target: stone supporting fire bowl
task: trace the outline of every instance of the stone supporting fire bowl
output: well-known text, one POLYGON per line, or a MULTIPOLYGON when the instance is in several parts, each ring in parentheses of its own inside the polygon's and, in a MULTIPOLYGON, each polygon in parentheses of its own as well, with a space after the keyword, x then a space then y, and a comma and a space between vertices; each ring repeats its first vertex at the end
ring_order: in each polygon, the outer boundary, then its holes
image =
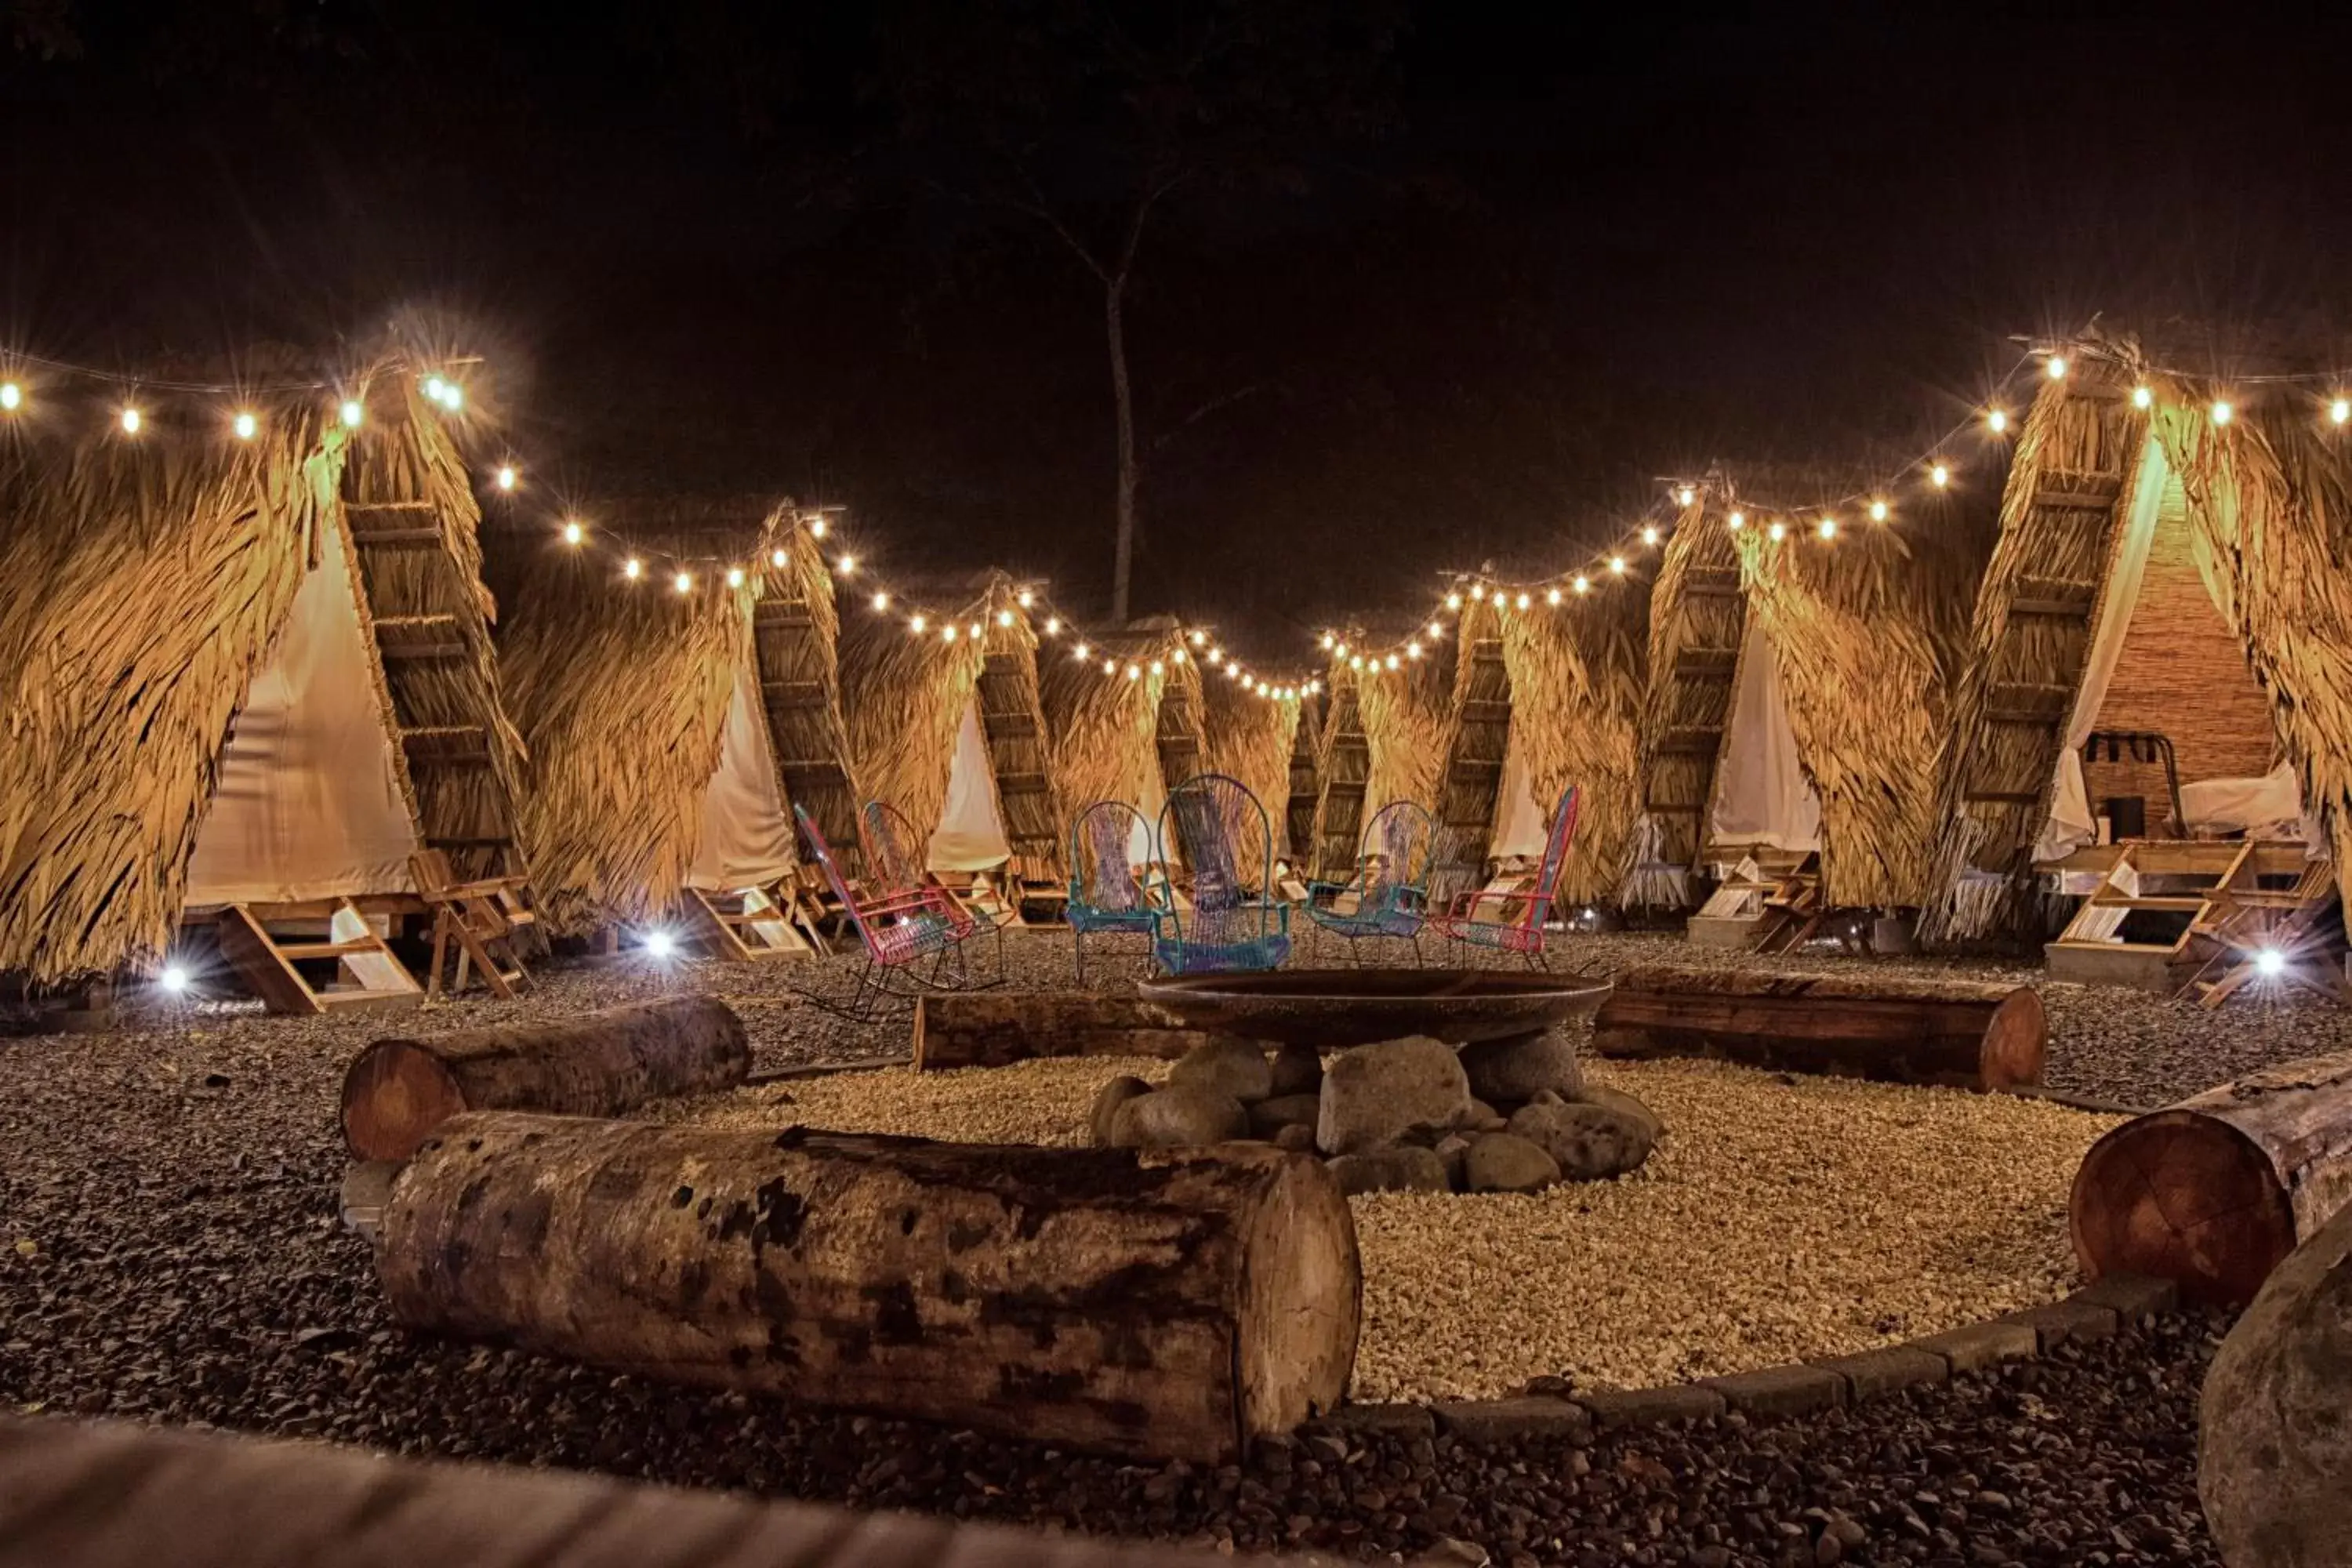
POLYGON ((1140 994, 1193 1027, 1270 1042, 1336 1048, 1417 1035, 1457 1045, 1533 1033, 1596 1011, 1612 989, 1605 979, 1493 971, 1375 968, 1155 978, 1139 983, 1140 994))

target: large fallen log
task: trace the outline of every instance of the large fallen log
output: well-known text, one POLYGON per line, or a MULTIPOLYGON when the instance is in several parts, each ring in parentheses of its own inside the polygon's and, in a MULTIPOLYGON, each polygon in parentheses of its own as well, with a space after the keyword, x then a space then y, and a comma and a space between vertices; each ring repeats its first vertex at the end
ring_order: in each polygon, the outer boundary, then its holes
POLYGON ((484 1112, 445 1122, 394 1184, 378 1246, 378 1270, 396 1319, 408 1326, 496 1339, 625 1371, 1152 1457, 1231 1462, 1253 1436, 1286 1430, 1341 1398, 1357 1346, 1360 1280, 1353 1224, 1337 1183, 1316 1160, 1253 1145, 1158 1152, 986 1146, 791 1130, 779 1133, 484 1112))
POLYGON ((1621 973, 1595 1017, 1591 1048, 1604 1058, 1702 1057, 1763 1068, 1897 1082, 1996 1089, 2040 1082, 2047 1046, 2047 1022, 2040 998, 2032 988, 1987 984, 1638 966, 1621 973))
POLYGON ((384 1458, 327 1445, 236 1438, 52 1419, 0 1419, 0 1568, 383 1568, 386 1564, 446 1563, 457 1568, 719 1568, 791 1564, 802 1568, 1202 1568, 1219 1560, 1208 1552, 969 1523, 903 1511, 868 1512, 648 1486, 596 1475, 384 1458))
POLYGON ((426 1037, 380 1039, 363 1051, 348 1070, 341 1097, 341 1120, 349 1149, 361 1161, 405 1160, 434 1128, 467 1110, 509 1109, 588 1115, 614 1115, 656 1098, 741 1084, 749 1074, 750 1047, 742 1023, 716 997, 696 996, 616 1006, 560 1021, 499 1026, 426 1037))
POLYGON ((2346 1509, 2347 1478, 2352 1475, 2352 1426, 2345 1421, 2347 1366, 2352 1366, 2352 1211, 2347 1211, 2315 1231, 2275 1270, 2225 1338, 2208 1372, 2200 1396, 2198 1488, 2205 1516, 2224 1563, 2252 1568, 2338 1568, 2352 1562, 2352 1510, 2346 1509))
POLYGON ((2175 1279, 2189 1300, 2232 1306, 2245 1304, 2299 1241, 2315 1234, 2352 1199, 2352 1052, 2291 1063, 2228 1083, 2115 1128, 2092 1146, 2078 1171, 2070 1196, 2070 1226, 2080 1267, 2091 1279, 2112 1270, 2175 1279))
POLYGON ((1034 1058, 1097 1056, 1144 1056, 1173 1060, 1203 1043, 1238 1037, 1192 1027, 1167 1007, 1138 996, 1050 991, 1046 993, 968 993, 925 995, 918 1000, 914 1016, 913 1054, 917 1070, 1001 1066, 1034 1058))

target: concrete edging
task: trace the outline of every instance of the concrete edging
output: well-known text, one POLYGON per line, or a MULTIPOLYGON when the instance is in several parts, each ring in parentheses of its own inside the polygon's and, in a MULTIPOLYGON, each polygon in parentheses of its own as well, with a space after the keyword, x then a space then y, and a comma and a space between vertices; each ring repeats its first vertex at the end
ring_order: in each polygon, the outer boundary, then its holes
POLYGON ((2124 1322, 2178 1310, 2178 1288, 2172 1281, 2114 1274, 2054 1302, 1874 1350, 1653 1388, 1563 1394, 1524 1394, 1486 1400, 1342 1405, 1328 1419, 1336 1426, 1390 1436, 1433 1437, 1440 1433, 1480 1442, 1561 1437, 1581 1445, 1599 1433, 1736 1414, 1758 1419, 1788 1418, 1845 1407, 1915 1386, 1943 1384, 1953 1376, 2048 1353, 2064 1343, 2106 1338, 2124 1322))

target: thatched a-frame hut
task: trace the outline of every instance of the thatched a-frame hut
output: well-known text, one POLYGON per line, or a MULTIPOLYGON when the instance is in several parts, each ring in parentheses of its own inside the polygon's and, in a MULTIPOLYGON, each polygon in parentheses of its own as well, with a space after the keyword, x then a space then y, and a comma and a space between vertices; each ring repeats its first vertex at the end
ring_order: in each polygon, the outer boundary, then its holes
POLYGON ((2024 422, 2000 512, 2000 534, 1974 610, 1940 783, 1937 882, 1922 932, 1945 942, 2035 933, 2041 917, 2032 872, 2095 841, 2104 800, 2143 803, 2147 837, 2305 838, 2344 875, 2352 804, 2352 605, 2340 565, 2352 545, 2352 453, 2326 408, 2288 389, 2248 405, 2225 387, 2158 371, 2130 340, 2101 340, 2070 351, 2068 374, 2044 384, 2024 422), (2161 738, 2163 745, 2122 743, 2086 762, 2085 744, 2115 731, 2161 738), (2179 804, 2162 767, 2148 765, 2168 748, 2178 764, 2179 804))
POLYGON ((530 753, 521 819, 547 928, 554 935, 583 937, 669 919, 700 894, 731 901, 784 880, 797 866, 790 806, 767 726, 751 621, 766 583, 777 574, 772 554, 795 525, 789 511, 777 511, 762 525, 667 532, 633 515, 624 524, 633 545, 668 560, 711 563, 677 583, 625 580, 608 559, 550 542, 522 568, 499 645, 512 703, 530 753))
POLYGON ((1735 536, 1748 617, 1733 707, 1725 732, 1716 786, 1718 822, 1727 787, 1758 751, 1750 699, 1774 679, 1784 695, 1789 735, 1819 810, 1821 896, 1823 907, 1864 910, 1916 909, 1929 890, 1937 773, 1971 604, 1990 545, 1990 508, 1957 498, 1880 523, 1790 501, 1791 493, 1834 497, 1856 494, 1856 486, 1833 479, 1759 487, 1733 475, 1733 493, 1720 497, 1701 526, 1728 528, 1728 510, 1743 509, 1748 523, 1735 536), (1831 539, 1820 532, 1825 514, 1837 525, 1831 539))
POLYGON ((1490 856, 1507 763, 1512 758, 1512 689, 1501 625, 1507 612, 1482 593, 1465 605, 1455 626, 1454 681, 1440 750, 1441 764, 1431 806, 1443 850, 1460 879, 1476 879, 1490 856))
POLYGON ((347 900, 397 900, 413 892, 412 853, 441 848, 467 876, 519 872, 512 805, 520 744, 502 711, 488 628, 493 605, 479 581, 478 511, 450 436, 408 366, 394 362, 345 386, 363 412, 354 430, 309 389, 264 402, 249 439, 150 411, 140 433, 16 430, 0 454, 0 656, 13 691, 0 764, 0 968, 36 986, 66 984, 160 961, 184 915, 207 907, 253 910, 257 941, 270 905, 333 920, 341 939, 363 928, 347 900))
POLYGON ((1202 768, 1236 778, 1254 793, 1266 810, 1277 856, 1295 858, 1297 851, 1290 844, 1294 768, 1297 757, 1303 697, 1262 695, 1237 681, 1211 675, 1200 681, 1202 768))
POLYGON ((1364 823, 1370 763, 1370 750, 1361 712, 1360 669, 1349 668, 1344 658, 1333 658, 1325 679, 1328 690, 1318 742, 1316 773, 1318 791, 1307 854, 1312 875, 1318 879, 1339 882, 1350 875, 1357 861, 1364 823))
POLYGON ((832 574, 813 515, 793 529, 769 531, 768 567, 753 614, 752 635, 765 720, 786 797, 814 820, 845 874, 860 875, 863 858, 857 834, 857 812, 863 798, 855 773, 842 700, 838 657, 840 622, 832 574))
POLYGON ((1721 522, 1720 508, 1711 527, 1705 492, 1695 491, 1664 540, 1651 592, 1646 686, 1638 737, 1636 773, 1638 816, 1634 828, 1632 863, 1620 900, 1628 908, 1681 909, 1691 901, 1691 874, 1702 866, 1720 759, 1732 712, 1747 616, 1735 535, 1721 522))
MULTIPOLYGON (((1046 656, 1040 667, 1041 698, 1057 797, 1072 816, 1101 800, 1119 801, 1133 806, 1150 822, 1156 824, 1169 787, 1182 779, 1166 776, 1169 763, 1197 772, 1197 740, 1187 749, 1178 729, 1173 749, 1163 743, 1162 700, 1171 689, 1188 692, 1197 700, 1199 672, 1181 637, 1171 629, 1157 629, 1070 644, 1056 655, 1046 656)), ((1132 847, 1139 858, 1150 856, 1150 845, 1132 847)))
POLYGON ((1299 697, 1293 728, 1285 835, 1287 854, 1294 868, 1303 872, 1311 869, 1315 850, 1315 826, 1321 796, 1319 768, 1327 701, 1319 693, 1310 690, 1299 697))
POLYGON ((1011 577, 998 572, 952 592, 970 596, 951 610, 924 614, 919 633, 902 611, 850 610, 841 638, 842 686, 852 771, 867 799, 888 803, 921 839, 926 868, 942 873, 977 873, 1011 863, 1017 878, 1040 883, 1059 879, 1065 826, 1051 768, 1038 682, 1038 638, 1022 592, 1011 577))

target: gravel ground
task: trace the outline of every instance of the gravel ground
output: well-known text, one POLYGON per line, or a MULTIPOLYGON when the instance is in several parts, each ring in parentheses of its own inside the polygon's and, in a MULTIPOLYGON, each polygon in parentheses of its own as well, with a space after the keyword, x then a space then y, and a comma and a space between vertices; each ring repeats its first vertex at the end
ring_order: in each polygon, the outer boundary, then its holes
MULTIPOLYGON (((335 1205, 344 1162, 333 1116, 342 1066, 384 1019, 267 1020, 249 1008, 173 1006, 107 1036, 0 1038, 0 1408, 314 1436, 386 1450, 589 1468, 675 1483, 1268 1548, 1308 1544, 1348 1555, 1423 1550, 1448 1536, 1481 1543, 1505 1561, 1663 1564, 1843 1560, 1862 1563, 2211 1563, 2193 1498, 2194 1394, 2220 1324, 2178 1320, 2041 1363, 1809 1422, 1610 1438, 1584 1456, 1536 1445, 1493 1454, 1453 1443, 1312 1441, 1282 1468, 1202 1472, 1130 1467, 963 1434, 673 1389, 509 1352, 405 1337, 386 1321, 362 1243, 341 1229, 335 1205), (1860 1542, 1832 1550, 1811 1542, 1832 1526, 1860 1542)), ((2351 1019, 2236 1005, 2215 1016, 2124 994, 2053 990, 2062 1040, 2053 1075, 2080 1091, 2152 1101, 2191 1091, 2255 1064, 2338 1047, 2351 1019)), ((666 974, 626 966, 551 973, 536 995, 512 1004, 465 1003, 401 1026, 446 1028, 496 1017, 556 1016, 670 987, 718 989, 743 1010, 764 1067, 903 1050, 905 1025, 843 1026, 792 1001, 786 985, 813 971, 686 969, 666 974)), ((1018 984, 1069 984, 1066 944, 1017 938, 1006 945, 1018 984)), ((1580 940, 1573 949, 1598 961, 1699 956, 1682 943, 1631 937, 1580 940)))
MULTIPOLYGON (((1637 1095, 1663 1115, 1669 1131, 1643 1169, 1622 1181, 1564 1184, 1537 1195, 1383 1194, 1352 1199, 1366 1273, 1366 1319, 1352 1392, 1360 1401, 1492 1397, 1516 1393, 1536 1375, 1568 1375, 1580 1386, 1644 1386, 1868 1349, 2060 1299, 2077 1283, 2064 1218, 2067 1190, 2084 1149, 2115 1121, 2021 1099, 1781 1076, 1711 1063, 1613 1063, 1591 1068, 1593 1079, 1637 1095)), ((757 1088, 662 1107, 663 1119, 763 1127, 793 1124, 975 1142, 1079 1144, 1095 1089, 1113 1076, 1164 1077, 1164 1063, 1094 1058, 929 1075, 896 1068, 757 1088)))

